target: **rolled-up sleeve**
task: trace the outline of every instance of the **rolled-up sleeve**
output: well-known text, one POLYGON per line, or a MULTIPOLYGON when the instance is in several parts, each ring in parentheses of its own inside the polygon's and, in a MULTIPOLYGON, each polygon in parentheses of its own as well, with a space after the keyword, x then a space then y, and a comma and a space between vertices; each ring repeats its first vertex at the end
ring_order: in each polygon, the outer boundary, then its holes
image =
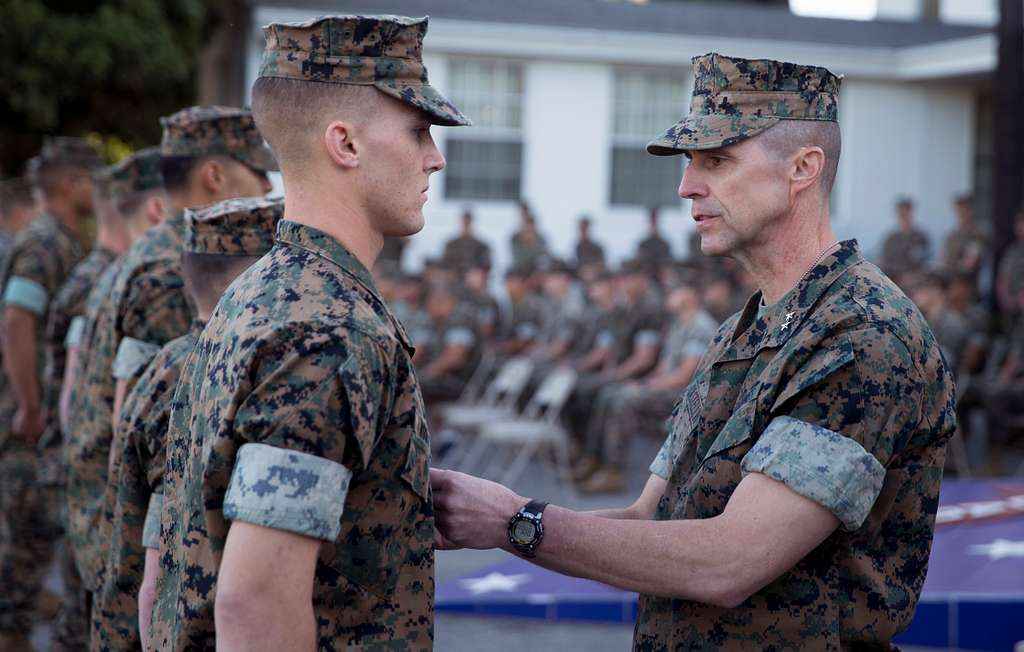
POLYGON ((37 315, 45 314, 49 300, 49 293, 43 285, 32 279, 18 276, 12 276, 4 289, 3 302, 7 305, 17 306, 37 315))
POLYGON ((775 393, 768 425, 740 463, 743 474, 762 473, 829 509, 849 532, 860 528, 874 507, 888 473, 889 464, 905 444, 904 434, 917 428, 921 418, 919 401, 912 400, 926 389, 907 346, 883 326, 871 325, 839 335, 814 347, 814 352, 788 373, 788 380, 775 393))
POLYGON ((339 534, 342 514, 352 472, 342 465, 324 458, 296 451, 287 450, 264 444, 245 444, 239 450, 224 503, 224 517, 328 541, 334 540, 339 534))
POLYGON ((160 522, 164 501, 164 497, 162 493, 152 493, 150 497, 144 523, 142 538, 142 544, 144 548, 156 549, 160 549, 160 522))
POLYGON ((865 520, 882 488, 886 471, 877 459, 865 450, 860 443, 837 432, 787 416, 779 416, 772 421, 749 452, 744 457, 741 464, 742 474, 761 473, 783 483, 793 491, 824 506, 836 516, 847 530, 856 530, 865 520))
POLYGON ((125 337, 120 342, 112 368, 113 378, 120 380, 125 380, 139 375, 160 351, 161 346, 150 342, 146 342, 129 337, 125 337))

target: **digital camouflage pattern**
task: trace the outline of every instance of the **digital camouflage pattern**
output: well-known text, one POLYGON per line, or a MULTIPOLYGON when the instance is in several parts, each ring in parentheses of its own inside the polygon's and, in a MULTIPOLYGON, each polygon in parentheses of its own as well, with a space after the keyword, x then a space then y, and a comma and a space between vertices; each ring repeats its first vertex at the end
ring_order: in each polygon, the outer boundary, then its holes
MULTIPOLYGON (((0 516, 4 521, 0 531, 0 596, 0 630, 27 631, 31 626, 32 603, 40 588, 43 574, 53 555, 55 542, 61 531, 58 489, 52 470, 60 455, 59 441, 45 446, 27 442, 12 435, 11 430, 18 405, 10 380, 5 376, 0 387, 0 516)), ((75 235, 50 214, 44 213, 38 217, 16 237, 10 253, 0 264, 0 286, 3 290, 3 308, 16 307, 36 315, 36 369, 41 403, 45 398, 46 320, 51 302, 64 280, 83 255, 75 235)))
POLYGON ((160 147, 150 147, 138 151, 127 157, 110 168, 109 174, 110 182, 110 192, 113 197, 120 199, 134 194, 162 188, 163 184, 161 169, 161 158, 160 147))
POLYGON ((98 147, 84 139, 75 137, 56 136, 45 138, 39 155, 33 159, 35 165, 40 166, 51 164, 68 164, 90 169, 102 167, 102 156, 98 147))
POLYGON ((168 438, 160 553, 161 571, 151 637, 157 650, 209 650, 214 644, 213 611, 217 574, 231 517, 323 539, 315 571, 313 598, 319 650, 363 649, 424 650, 432 649, 433 573, 433 510, 429 482, 430 448, 423 404, 411 359, 413 349, 403 329, 381 299, 368 270, 331 236, 294 222, 281 221, 275 249, 239 276, 222 298, 186 367, 174 398, 168 438), (262 498, 234 485, 250 485, 254 473, 264 473, 267 490, 262 498), (334 482, 336 496, 327 505, 314 489, 321 480, 334 482), (345 472, 352 473, 346 496, 342 491, 345 472))
MULTIPOLYGON (((115 383, 114 364, 120 345, 127 340, 159 350, 165 343, 187 332, 192 313, 181 276, 181 258, 184 236, 184 216, 180 213, 147 231, 118 261, 117 275, 87 327, 88 357, 77 375, 79 386, 73 394, 70 419, 74 421, 74 431, 68 435, 74 441, 69 451, 69 521, 78 543, 75 548, 84 583, 90 591, 97 591, 101 582, 100 571, 109 539, 109 524, 103 516, 101 508, 108 476, 108 461, 112 438, 112 409, 115 383)), ((140 373, 148 363, 147 359, 131 361, 140 373)), ((138 373, 125 376, 129 393, 138 373)))
POLYGON ((103 272, 117 257, 116 252, 98 246, 76 265, 51 302, 46 327, 46 341, 45 392, 47 409, 51 411, 50 428, 42 440, 47 441, 50 437, 61 438, 57 414, 61 389, 65 372, 67 352, 67 339, 76 318, 83 319, 89 294, 103 272))
POLYGON ((743 475, 760 471, 830 509, 843 525, 795 566, 734 609, 641 595, 633 649, 646 652, 676 650, 891 649, 889 641, 911 621, 927 570, 947 440, 955 428, 953 380, 927 324, 912 302, 876 267, 863 259, 855 242, 848 241, 821 262, 785 297, 759 314, 760 292, 751 297, 744 311, 724 323, 671 416, 669 437, 650 470, 668 481, 655 515, 658 520, 711 518, 722 513, 743 475))
POLYGON ((161 118, 163 133, 160 149, 162 156, 200 157, 220 155, 229 156, 256 170, 264 172, 278 170, 277 163, 254 122, 251 112, 245 109, 217 106, 193 106, 179 111, 169 116, 161 118))
POLYGON ((277 225, 283 215, 284 205, 281 200, 269 200, 258 198, 240 198, 219 202, 200 209, 186 209, 186 230, 184 250, 189 253, 237 256, 262 256, 272 248, 277 225))
POLYGON ((162 494, 165 462, 165 442, 174 391, 187 357, 192 351, 204 324, 196 320, 187 334, 171 341, 155 356, 125 400, 112 445, 118 464, 108 481, 103 508, 111 522, 111 535, 102 588, 94 596, 93 639, 105 650, 137 650, 139 646, 137 596, 143 577, 145 557, 143 534, 149 502, 153 493, 162 494))
POLYGON ((673 126, 663 135, 647 145, 648 153, 661 156, 676 155, 688 150, 710 149, 727 146, 756 135, 783 120, 837 121, 839 89, 842 79, 824 68, 762 59, 744 59, 710 53, 693 58, 694 86, 689 115, 673 126))
POLYGON ((97 589, 98 561, 90 553, 90 535, 98 519, 98 496, 102 496, 106 475, 107 459, 101 442, 86 436, 94 431, 96 424, 103 421, 110 422, 114 399, 114 384, 105 382, 116 351, 112 343, 99 335, 101 309, 110 297, 124 261, 123 257, 117 259, 103 271, 87 298, 76 370, 76 382, 71 391, 68 409, 68 430, 64 433, 67 480, 66 489, 67 537, 85 590, 91 592, 97 589))
POLYGON ((422 47, 429 19, 384 15, 341 15, 320 17, 297 23, 274 23, 263 27, 267 44, 259 67, 259 78, 280 78, 343 84, 372 85, 382 92, 426 113, 434 124, 449 126, 468 126, 472 122, 429 83, 427 70, 422 61, 422 47))

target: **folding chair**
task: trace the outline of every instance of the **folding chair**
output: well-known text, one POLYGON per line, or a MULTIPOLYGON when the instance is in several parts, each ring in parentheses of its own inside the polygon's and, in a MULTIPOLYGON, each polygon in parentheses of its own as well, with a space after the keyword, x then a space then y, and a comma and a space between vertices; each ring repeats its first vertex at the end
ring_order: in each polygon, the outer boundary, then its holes
MULTIPOLYGON (((558 477, 563 489, 572 484, 569 457, 569 434, 560 422, 561 412, 575 386, 577 378, 575 371, 567 367, 559 367, 547 376, 531 398, 520 417, 508 418, 487 423, 481 426, 476 442, 466 456, 464 466, 470 470, 480 461, 488 448, 501 447, 512 450, 518 449, 517 453, 500 478, 500 482, 507 485, 514 483, 525 469, 528 463, 544 450, 553 450, 556 460, 558 477)), ((497 460, 493 459, 489 466, 494 467, 497 460)))
POLYGON ((531 376, 534 366, 533 362, 527 358, 513 358, 503 365, 478 402, 461 401, 439 407, 446 428, 462 432, 475 430, 479 425, 493 420, 515 416, 516 412, 515 407, 531 376))

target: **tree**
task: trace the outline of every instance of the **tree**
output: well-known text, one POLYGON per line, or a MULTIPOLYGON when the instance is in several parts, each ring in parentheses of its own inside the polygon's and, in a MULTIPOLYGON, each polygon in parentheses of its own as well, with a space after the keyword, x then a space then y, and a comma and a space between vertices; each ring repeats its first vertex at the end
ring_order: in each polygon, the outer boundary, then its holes
POLYGON ((0 177, 20 174, 26 160, 37 152, 44 134, 81 135, 91 132, 115 136, 135 147, 157 143, 160 133, 159 118, 195 101, 197 57, 217 16, 219 1, 197 0, 0 0, 0 70, 0 91, 5 101, 0 107, 0 177))

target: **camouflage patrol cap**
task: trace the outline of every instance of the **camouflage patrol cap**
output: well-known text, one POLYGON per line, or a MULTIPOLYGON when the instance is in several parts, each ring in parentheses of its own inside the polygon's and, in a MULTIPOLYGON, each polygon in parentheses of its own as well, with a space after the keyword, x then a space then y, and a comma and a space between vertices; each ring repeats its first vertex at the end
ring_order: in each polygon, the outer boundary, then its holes
POLYGON ((162 156, 158 147, 149 147, 136 152, 110 167, 110 194, 115 197, 122 198, 135 193, 144 192, 163 187, 163 181, 161 171, 161 162, 162 156))
POLYGON ((112 173, 117 164, 102 167, 97 169, 92 172, 92 179, 95 195, 101 199, 110 199, 112 191, 112 173))
POLYGON ((283 218, 284 206, 282 200, 268 200, 261 198, 251 197, 226 200, 197 209, 186 209, 185 214, 186 225, 185 252, 200 254, 215 254, 233 256, 263 256, 272 248, 278 222, 283 218))
POLYGON ((673 126, 663 135, 647 145, 648 153, 661 156, 675 155, 690 150, 711 149, 730 145, 759 134, 782 120, 837 121, 837 103, 841 78, 821 67, 808 66, 765 59, 754 60, 729 57, 714 53, 693 58, 694 86, 689 115, 673 126))
POLYGON ((232 107, 214 106, 192 106, 160 119, 164 131, 160 148, 162 156, 186 156, 195 157, 217 155, 229 156, 253 169, 264 172, 279 170, 276 161, 255 124, 251 111, 232 107))
POLYGON ((32 160, 36 167, 54 164, 66 164, 89 169, 94 169, 102 166, 103 162, 102 155, 98 147, 81 138, 57 136, 44 139, 42 148, 38 156, 32 160))
POLYGON ((386 15, 340 15, 318 17, 302 23, 273 23, 264 27, 266 46, 259 69, 259 77, 281 78, 343 84, 372 85, 382 92, 426 113, 434 124, 449 126, 470 125, 471 121, 429 84, 427 70, 421 59, 423 40, 427 30, 428 19, 386 15))

